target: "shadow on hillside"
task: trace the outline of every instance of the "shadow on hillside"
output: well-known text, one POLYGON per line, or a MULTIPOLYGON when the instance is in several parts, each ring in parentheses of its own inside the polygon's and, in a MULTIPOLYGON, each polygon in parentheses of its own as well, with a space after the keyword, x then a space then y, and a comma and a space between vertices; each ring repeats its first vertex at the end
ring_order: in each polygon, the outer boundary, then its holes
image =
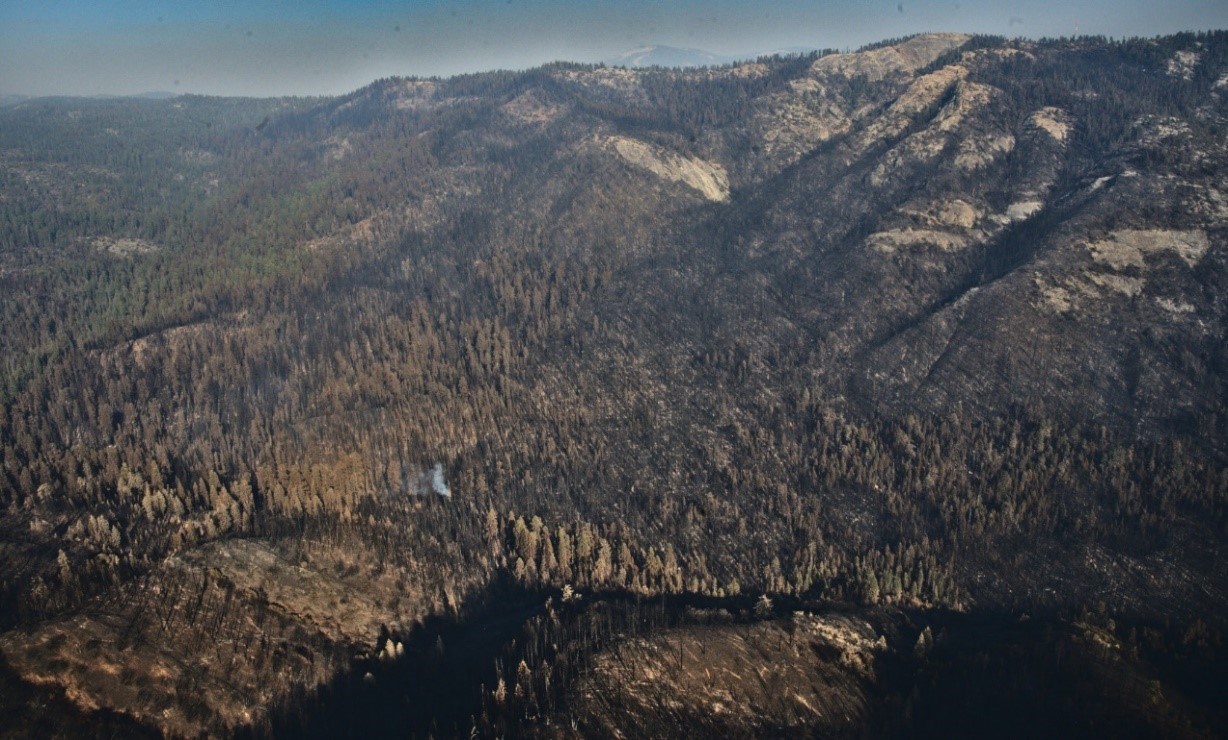
POLYGON ((481 707, 482 690, 495 680, 495 663, 507 644, 519 636, 523 623, 543 609, 547 593, 530 591, 504 578, 493 583, 461 617, 431 617, 407 635, 386 634, 379 642, 382 648, 386 640, 399 641, 404 651, 395 660, 377 655, 357 658, 350 670, 314 691, 298 691, 272 712, 266 725, 240 731, 237 737, 312 737, 345 738, 467 736, 481 707))

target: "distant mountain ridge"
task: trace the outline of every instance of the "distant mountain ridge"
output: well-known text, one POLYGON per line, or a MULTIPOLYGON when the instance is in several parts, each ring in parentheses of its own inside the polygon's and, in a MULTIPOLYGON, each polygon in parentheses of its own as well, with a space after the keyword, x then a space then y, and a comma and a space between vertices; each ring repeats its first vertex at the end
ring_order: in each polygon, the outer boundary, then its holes
POLYGON ((652 67, 683 68, 713 66, 719 66, 737 61, 737 57, 716 54, 698 49, 680 48, 662 45, 649 45, 628 50, 605 61, 608 66, 635 68, 652 67))
POLYGON ((0 94, 0 108, 37 100, 52 99, 76 98, 90 100, 136 99, 151 100, 164 100, 178 97, 182 93, 167 91, 147 91, 147 92, 128 94, 108 94, 104 93, 88 95, 44 95, 6 94, 0 94))

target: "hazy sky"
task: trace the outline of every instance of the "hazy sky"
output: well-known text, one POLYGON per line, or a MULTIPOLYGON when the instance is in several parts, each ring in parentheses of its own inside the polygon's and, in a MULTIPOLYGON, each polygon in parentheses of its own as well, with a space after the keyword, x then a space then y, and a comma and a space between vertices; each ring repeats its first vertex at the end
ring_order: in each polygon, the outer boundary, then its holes
POLYGON ((557 59, 598 61, 640 45, 663 44, 740 56, 791 47, 844 48, 927 30, 953 30, 1033 37, 1084 34, 1150 36, 1183 30, 1228 29, 1228 0, 1016 0, 1002 4, 963 0, 778 0, 701 2, 546 0, 376 0, 369 2, 332 0, 193 0, 0 0, 0 94, 118 94, 159 91, 238 95, 327 94, 344 92, 389 75, 444 75, 497 68, 522 68, 557 59))

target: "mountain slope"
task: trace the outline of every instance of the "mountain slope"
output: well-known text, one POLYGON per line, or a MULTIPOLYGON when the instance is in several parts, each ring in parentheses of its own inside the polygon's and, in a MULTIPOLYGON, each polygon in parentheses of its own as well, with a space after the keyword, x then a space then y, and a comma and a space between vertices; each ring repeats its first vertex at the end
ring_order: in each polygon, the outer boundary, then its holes
MULTIPOLYGON (((1225 301, 1228 35, 1218 33, 1115 42, 1092 38, 1044 43, 933 33, 865 49, 697 69, 636 69, 567 64, 441 80, 383 79, 344 97, 310 100, 34 100, 0 109, 0 456, 0 647, 12 672, 87 709, 113 709, 171 734, 226 733, 293 714, 305 691, 356 668, 354 685, 440 660, 433 638, 482 628, 467 619, 523 619, 566 585, 593 594, 681 595, 731 606, 748 594, 1011 620, 1026 612, 1068 622, 1089 608, 1125 628, 1174 630, 1213 645, 1226 599, 1225 301), (496 614, 508 597, 525 607, 496 614)), ((459 657, 488 670, 486 637, 459 657)))

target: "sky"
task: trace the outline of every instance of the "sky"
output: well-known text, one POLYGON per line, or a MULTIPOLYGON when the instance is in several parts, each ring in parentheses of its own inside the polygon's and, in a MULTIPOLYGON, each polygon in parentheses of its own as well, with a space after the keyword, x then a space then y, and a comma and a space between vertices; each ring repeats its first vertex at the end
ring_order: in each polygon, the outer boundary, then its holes
POLYGON ((997 4, 967 0, 721 0, 707 2, 548 0, 176 0, 0 0, 0 94, 49 95, 133 94, 152 91, 247 96, 340 94, 387 76, 442 76, 493 69, 521 69, 556 60, 599 62, 636 47, 655 44, 700 49, 721 55, 744 56, 794 48, 853 48, 876 41, 926 31, 961 31, 1036 38, 1090 34, 1118 37, 1228 28, 1228 0, 1017 0, 997 4))

